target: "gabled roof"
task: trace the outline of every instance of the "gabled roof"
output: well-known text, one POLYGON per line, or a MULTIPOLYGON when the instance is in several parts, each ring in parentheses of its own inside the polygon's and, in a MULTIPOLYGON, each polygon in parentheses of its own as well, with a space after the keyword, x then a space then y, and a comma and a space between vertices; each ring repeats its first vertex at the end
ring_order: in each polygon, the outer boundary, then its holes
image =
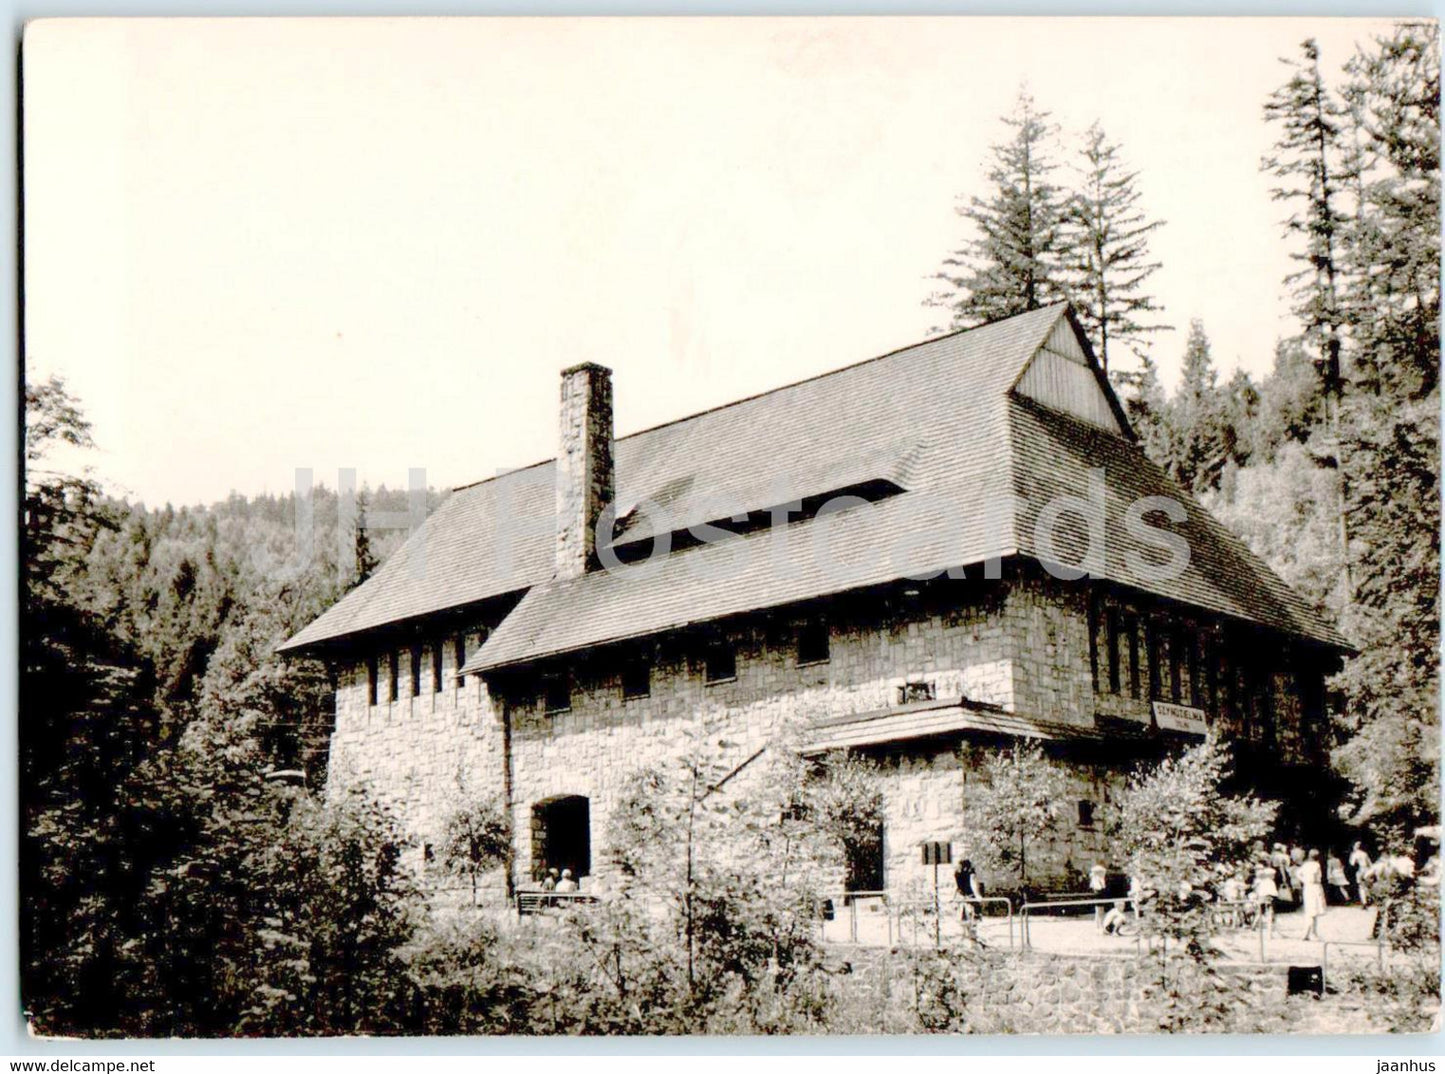
POLYGON ((554 580, 554 468, 551 461, 456 491, 381 570, 282 647, 302 650, 397 622, 525 590, 521 600, 463 669, 470 672, 522 663, 631 637, 1013 554, 1034 555, 1033 522, 1044 499, 1059 492, 1084 495, 1090 467, 1104 466, 1110 499, 1107 575, 1114 580, 1340 647, 1344 640, 1144 457, 1072 314, 1058 304, 921 344, 616 440, 615 455, 619 542, 639 541, 695 525, 874 482, 896 493, 825 518, 769 528, 564 581, 554 580), (1135 493, 1173 496, 1188 510, 1187 538, 1204 546, 1180 579, 1139 585, 1123 556, 1133 538, 1122 526, 1122 507, 1135 493), (1099 393, 1073 418, 1034 401, 1070 392, 1099 393))

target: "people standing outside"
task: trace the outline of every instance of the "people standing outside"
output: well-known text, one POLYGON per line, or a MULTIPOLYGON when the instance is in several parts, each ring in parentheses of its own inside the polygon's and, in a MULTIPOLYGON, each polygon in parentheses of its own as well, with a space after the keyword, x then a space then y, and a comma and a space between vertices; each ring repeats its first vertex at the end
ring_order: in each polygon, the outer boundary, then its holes
POLYGON ((1349 872, 1354 881, 1355 891, 1355 900, 1362 906, 1368 905, 1369 898, 1366 881, 1372 862, 1361 841, 1355 841, 1347 860, 1349 872))
POLYGON ((1229 875, 1220 886, 1219 896, 1223 923, 1231 927, 1236 927, 1242 924, 1244 916, 1244 904, 1248 890, 1244 872, 1240 870, 1239 872, 1229 875))
POLYGON ((1344 864, 1335 852, 1331 851, 1326 862, 1326 876, 1330 891, 1334 895, 1335 905, 1347 905, 1350 901, 1349 884, 1344 864))
POLYGON ((982 897, 982 883, 970 859, 962 859, 954 871, 954 877, 958 895, 962 902, 961 919, 966 922, 973 918, 975 912, 974 903, 982 897))
POLYGON ((1319 849, 1311 849, 1305 860, 1298 865, 1297 874, 1300 884, 1306 927, 1302 939, 1321 939, 1318 928, 1318 922, 1325 912, 1325 897, 1319 849))
POLYGON ((1269 936, 1277 936, 1277 931, 1275 920, 1275 903, 1279 896, 1279 890, 1276 880, 1277 872, 1269 857, 1261 857, 1255 869, 1254 883, 1251 895, 1256 907, 1256 926, 1267 931, 1269 936))
POLYGON ((1293 901, 1293 892, 1290 886, 1290 856, 1284 845, 1276 842, 1273 847, 1269 859, 1269 863, 1275 874, 1274 878, 1276 891, 1275 899, 1279 901, 1293 901))
MULTIPOLYGON (((1102 863, 1096 862, 1090 867, 1089 878, 1089 887, 1092 898, 1101 899, 1107 887, 1107 869, 1102 863)), ((1100 903, 1094 906, 1096 927, 1099 931, 1103 931, 1104 905, 1100 903)))

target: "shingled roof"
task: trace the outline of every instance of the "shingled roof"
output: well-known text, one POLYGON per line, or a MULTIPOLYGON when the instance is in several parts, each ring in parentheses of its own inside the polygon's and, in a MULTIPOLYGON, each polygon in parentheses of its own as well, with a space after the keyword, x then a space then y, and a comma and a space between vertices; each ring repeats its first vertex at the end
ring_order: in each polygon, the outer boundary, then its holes
POLYGON ((824 517, 764 529, 567 580, 554 580, 554 466, 551 461, 455 491, 379 572, 281 647, 301 651, 394 623, 520 591, 526 593, 463 670, 473 672, 524 663, 630 637, 1015 554, 1035 557, 1034 520, 1051 495, 1085 495, 1091 469, 1104 469, 1107 505, 1106 578, 1328 645, 1346 647, 1339 634, 1143 455, 1093 358, 1085 359, 1107 407, 1093 422, 1062 414, 1022 396, 1018 385, 1034 356, 1063 330, 1089 352, 1071 312, 1060 304, 931 341, 616 440, 617 540, 631 542, 803 498, 871 485, 895 493, 824 517), (1188 521, 1172 528, 1189 542, 1192 562, 1178 578, 1153 583, 1133 577, 1128 556, 1151 551, 1124 526, 1124 508, 1144 495, 1170 496, 1186 508, 1188 521))

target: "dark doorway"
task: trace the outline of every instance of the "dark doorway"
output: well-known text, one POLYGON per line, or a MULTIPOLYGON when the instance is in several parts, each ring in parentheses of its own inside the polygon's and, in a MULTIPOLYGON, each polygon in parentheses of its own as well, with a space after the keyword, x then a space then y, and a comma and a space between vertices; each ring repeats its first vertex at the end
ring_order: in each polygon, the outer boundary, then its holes
POLYGON ((541 801, 534 805, 532 819, 533 873, 539 879, 551 869, 571 871, 575 879, 590 875, 590 803, 585 796, 562 796, 541 801))
POLYGON ((846 892, 882 892, 885 886, 884 865, 884 824, 880 818, 876 823, 848 840, 845 845, 846 855, 846 867, 845 888, 846 892))

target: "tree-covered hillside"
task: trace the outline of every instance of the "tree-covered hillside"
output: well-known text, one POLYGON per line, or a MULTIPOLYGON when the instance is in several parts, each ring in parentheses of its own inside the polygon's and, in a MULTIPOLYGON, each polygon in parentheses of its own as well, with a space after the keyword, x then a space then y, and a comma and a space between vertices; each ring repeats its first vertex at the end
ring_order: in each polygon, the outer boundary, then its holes
POLYGON ((1304 594, 1332 616, 1361 650, 1338 677, 1335 764, 1357 790, 1348 808, 1355 821, 1404 829, 1437 819, 1439 776, 1440 285, 1439 38, 1435 23, 1401 23, 1393 34, 1364 44, 1339 71, 1324 71, 1314 40, 1282 63, 1282 83, 1261 106, 1277 142, 1260 164, 1261 178, 1279 207, 1283 235, 1295 267, 1279 284, 1290 297, 1297 330, 1288 339, 1256 341, 1274 351, 1273 370, 1258 383, 1241 370, 1223 379, 1211 356, 1207 325, 1193 320, 1182 343, 1182 379, 1172 395, 1163 389, 1151 351, 1181 343, 1158 341, 1163 312, 1150 294, 1152 221, 1139 206, 1149 177, 1126 169, 1127 148, 1107 143, 1097 124, 1078 137, 1071 171, 1057 128, 1029 95, 1022 93, 987 175, 995 189, 960 200, 969 237, 936 276, 946 287, 929 302, 948 309, 957 328, 1069 298, 1119 389, 1145 450, 1304 594))

